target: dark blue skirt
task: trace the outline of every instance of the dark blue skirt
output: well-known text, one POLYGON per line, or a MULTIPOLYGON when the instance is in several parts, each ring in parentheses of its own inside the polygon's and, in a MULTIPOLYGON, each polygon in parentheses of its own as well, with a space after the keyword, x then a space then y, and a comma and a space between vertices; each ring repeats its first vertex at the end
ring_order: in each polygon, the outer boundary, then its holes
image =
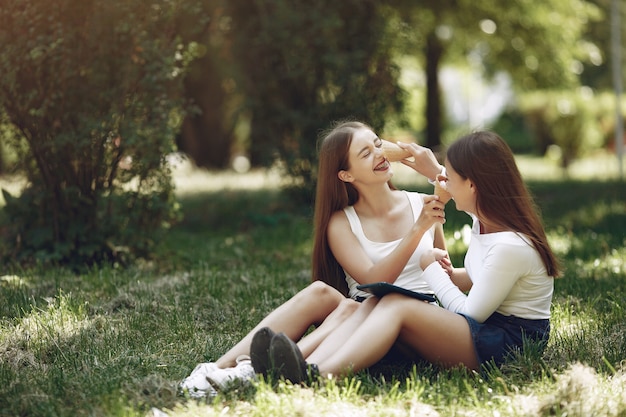
POLYGON ((478 359, 480 365, 493 360, 497 366, 502 364, 507 356, 515 352, 521 352, 525 342, 535 342, 543 349, 547 344, 550 332, 550 321, 546 319, 534 320, 511 316, 506 316, 495 312, 485 322, 480 323, 470 317, 464 315, 469 325, 478 359))

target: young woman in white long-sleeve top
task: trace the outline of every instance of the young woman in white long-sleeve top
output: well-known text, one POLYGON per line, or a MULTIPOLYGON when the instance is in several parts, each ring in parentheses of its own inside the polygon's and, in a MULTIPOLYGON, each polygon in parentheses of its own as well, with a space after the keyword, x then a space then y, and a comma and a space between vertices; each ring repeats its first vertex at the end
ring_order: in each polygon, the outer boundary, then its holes
MULTIPOLYGON (((476 370, 490 360, 500 365, 511 352, 523 350, 527 339, 545 347, 550 333, 550 308, 553 292, 553 279, 559 273, 556 259, 548 243, 542 224, 531 197, 525 186, 508 145, 495 133, 484 131, 465 135, 450 146, 447 153, 445 166, 447 173, 440 178, 455 201, 458 210, 466 211, 473 220, 472 235, 463 268, 453 268, 445 250, 432 249, 422 255, 420 263, 424 272, 423 277, 439 299, 441 307, 395 294, 384 296, 348 339, 336 332, 327 337, 343 340, 340 348, 331 354, 311 352, 307 356, 308 364, 316 364, 322 376, 341 376, 367 367, 379 361, 398 339, 426 360, 447 367, 464 366, 476 370)), ((296 347, 282 340, 274 346, 274 359, 280 358, 282 362, 274 364, 286 378, 296 382, 306 379, 306 366, 296 347)))

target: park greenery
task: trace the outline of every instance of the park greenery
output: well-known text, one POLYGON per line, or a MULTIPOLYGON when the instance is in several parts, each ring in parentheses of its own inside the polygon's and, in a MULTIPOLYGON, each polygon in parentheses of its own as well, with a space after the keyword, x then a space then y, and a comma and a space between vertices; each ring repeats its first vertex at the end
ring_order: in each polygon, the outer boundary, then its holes
MULTIPOLYGON (((172 416, 223 415, 278 416, 365 415, 494 416, 618 416, 626 414, 626 324, 624 311, 626 288, 626 199, 621 182, 612 177, 597 179, 608 160, 590 160, 588 165, 575 163, 577 178, 564 181, 554 163, 552 171, 538 172, 536 166, 551 165, 538 157, 524 157, 519 162, 542 211, 550 241, 564 265, 564 276, 556 281, 551 337, 544 355, 531 351, 481 375, 459 369, 447 371, 431 366, 385 359, 381 364, 348 378, 307 387, 261 382, 252 387, 234 386, 209 403, 177 395, 177 384, 200 362, 215 360, 267 314, 310 282, 312 212, 277 190, 280 174, 213 175, 197 172, 183 174, 176 182, 184 220, 170 229, 155 261, 126 268, 94 268, 79 274, 63 268, 15 269, 0 278, 0 416, 152 416, 155 408, 172 416)), ((466 245, 462 238, 470 217, 455 210, 453 201, 447 206, 445 231, 454 264, 461 264, 466 245)), ((398 171, 396 184, 403 188, 430 192, 432 187, 415 174, 402 177, 398 171)))
POLYGON ((217 169, 227 168, 235 155, 246 154, 254 167, 282 166, 293 198, 310 203, 315 182, 316 146, 319 133, 333 120, 351 118, 367 121, 375 130, 410 138, 437 150, 458 133, 460 127, 447 119, 439 77, 442 67, 463 69, 484 80, 506 73, 516 98, 504 111, 533 152, 544 153, 552 144, 559 148, 563 167, 588 151, 605 145, 615 125, 615 114, 605 106, 608 51, 606 18, 609 11, 608 0, 552 0, 512 2, 466 1, 347 0, 343 1, 245 0, 118 0, 106 2, 67 0, 21 0, 4 4, 0 11, 0 124, 2 169, 27 178, 27 186, 19 196, 3 190, 6 223, 0 233, 0 255, 5 263, 68 265, 75 269, 105 263, 127 264, 153 256, 164 232, 179 219, 167 157, 175 149, 189 155, 197 165, 217 169), (407 90, 401 82, 408 61, 421 70, 421 82, 407 90))
POLYGON ((104 262, 123 262, 131 255, 147 255, 168 225, 176 218, 170 175, 163 163, 163 156, 173 151, 172 139, 178 128, 176 121, 184 107, 181 72, 191 53, 186 45, 180 43, 176 25, 176 7, 165 2, 158 6, 136 1, 84 2, 59 0, 53 2, 29 1, 5 3, 0 10, 0 29, 2 86, 0 94, 5 126, 3 139, 17 154, 20 171, 28 180, 28 187, 17 197, 3 191, 8 222, 3 234, 2 254, 10 260, 48 262, 77 266, 104 262))
MULTIPOLYGON (((318 0, 13 0, 0 6, 0 355, 0 416, 91 416, 200 415, 556 415, 561 416, 626 415, 625 321, 626 197, 610 158, 616 119, 609 68, 609 0, 529 0, 512 2, 431 0, 318 0), (459 369, 449 371, 387 358, 373 368, 343 380, 328 380, 309 388, 263 380, 251 387, 234 386, 211 402, 197 402, 177 393, 177 384, 199 362, 216 359, 268 313, 310 282, 311 225, 317 139, 331 121, 349 118, 364 120, 384 137, 413 140, 439 151, 461 132, 478 126, 457 125, 447 114, 440 76, 445 67, 488 81, 505 74, 515 97, 491 126, 509 141, 543 213, 550 241, 563 261, 566 276, 557 281, 553 309, 553 330, 546 353, 527 352, 501 367, 478 374, 459 369), (236 155, 246 155, 254 171, 244 175, 227 171, 236 155), (185 159, 207 171, 179 168, 185 159), (412 71, 420 74, 409 89, 404 81, 412 71)), ((446 233, 454 264, 462 264, 467 216, 448 205, 446 233)), ((424 179, 398 177, 397 184, 408 189, 431 192, 424 179)))

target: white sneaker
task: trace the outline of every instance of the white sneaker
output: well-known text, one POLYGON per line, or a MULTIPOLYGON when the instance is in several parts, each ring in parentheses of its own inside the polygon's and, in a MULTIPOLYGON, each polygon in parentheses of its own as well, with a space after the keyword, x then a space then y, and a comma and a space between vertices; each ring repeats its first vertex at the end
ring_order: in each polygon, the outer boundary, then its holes
POLYGON ((246 355, 240 355, 236 360, 237 366, 224 369, 219 368, 212 371, 206 378, 215 388, 221 389, 225 389, 234 382, 238 382, 246 384, 253 380, 256 380, 256 374, 252 365, 250 357, 246 355))
POLYGON ((188 392, 191 398, 213 397, 217 396, 217 391, 207 379, 208 375, 220 369, 216 363, 211 362, 209 363, 201 363, 197 365, 188 377, 184 379, 180 385, 180 389, 184 392, 188 392))

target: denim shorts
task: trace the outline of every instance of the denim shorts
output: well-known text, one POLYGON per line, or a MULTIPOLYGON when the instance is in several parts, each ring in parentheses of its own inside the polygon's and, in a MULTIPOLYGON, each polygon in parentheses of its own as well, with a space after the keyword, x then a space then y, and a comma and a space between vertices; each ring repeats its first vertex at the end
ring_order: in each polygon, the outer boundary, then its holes
POLYGON ((481 365, 492 360, 498 365, 502 364, 509 355, 515 352, 521 352, 525 342, 536 342, 542 349, 546 347, 550 332, 550 321, 546 319, 533 320, 512 316, 507 316, 494 312, 485 322, 480 323, 470 317, 463 315, 469 324, 478 360, 481 365))

